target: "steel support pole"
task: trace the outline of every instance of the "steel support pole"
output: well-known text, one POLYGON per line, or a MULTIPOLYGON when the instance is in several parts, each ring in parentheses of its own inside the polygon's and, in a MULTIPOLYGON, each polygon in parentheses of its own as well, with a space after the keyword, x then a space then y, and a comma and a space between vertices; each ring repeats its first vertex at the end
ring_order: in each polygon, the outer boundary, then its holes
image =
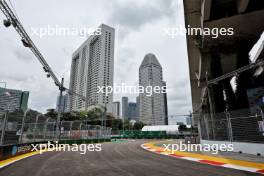
POLYGON ((8 119, 8 109, 5 113, 4 122, 2 127, 1 136, 1 140, 0 144, 3 145, 4 143, 4 139, 6 127, 8 119))
MULTIPOLYGON (((210 86, 207 85, 208 96, 209 102, 210 114, 211 122, 211 126, 210 124, 213 136, 214 139, 212 140, 215 140, 214 124, 214 113, 213 109, 212 100, 210 86)), ((206 72, 206 81, 208 84, 208 72, 206 72)), ((210 140, 210 137, 209 138, 210 140)))
POLYGON ((231 121, 230 114, 227 110, 226 113, 227 121, 228 135, 230 142, 234 141, 233 140, 233 134, 231 121))
POLYGON ((44 130, 44 138, 43 136, 45 142, 46 138, 47 126, 49 118, 45 121, 44 130))
POLYGON ((64 87, 64 78, 61 79, 61 84, 59 88, 60 92, 58 110, 58 112, 56 126, 56 137, 59 141, 60 135, 60 124, 61 112, 62 98, 64 89, 63 85, 64 87))
POLYGON ((39 114, 36 116, 36 120, 34 126, 34 135, 33 133, 34 139, 33 137, 35 143, 36 134, 36 130, 39 116, 43 115, 41 114, 39 114))
POLYGON ((21 133, 19 143, 22 143, 23 138, 23 134, 24 130, 25 120, 27 113, 29 110, 28 108, 24 113, 22 120, 21 131, 21 133))
POLYGON ((70 138, 71 140, 72 132, 72 128, 73 122, 70 122, 70 134, 68 135, 70 135, 68 139, 70 138))

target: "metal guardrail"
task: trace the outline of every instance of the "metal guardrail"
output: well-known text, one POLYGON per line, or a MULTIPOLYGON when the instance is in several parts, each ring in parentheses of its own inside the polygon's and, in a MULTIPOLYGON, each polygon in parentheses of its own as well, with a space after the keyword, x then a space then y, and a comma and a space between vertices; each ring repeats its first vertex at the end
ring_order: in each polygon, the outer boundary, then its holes
POLYGON ((104 127, 97 125, 90 125, 85 121, 62 121, 60 124, 60 134, 58 139, 56 131, 56 121, 50 118, 46 117, 46 120, 39 122, 37 117, 35 123, 24 123, 23 126, 21 122, 11 122, 5 121, 5 116, 1 115, 0 118, 0 132, 1 142, 0 146, 3 145, 29 143, 46 141, 59 140, 75 140, 98 139, 111 139, 111 128, 104 127))
POLYGON ((227 141, 236 142, 264 143, 264 120, 262 114, 252 114, 249 109, 245 109, 241 110, 234 111, 213 114, 212 118, 209 114, 201 114, 199 121, 200 128, 200 132, 202 139, 209 140, 227 141))

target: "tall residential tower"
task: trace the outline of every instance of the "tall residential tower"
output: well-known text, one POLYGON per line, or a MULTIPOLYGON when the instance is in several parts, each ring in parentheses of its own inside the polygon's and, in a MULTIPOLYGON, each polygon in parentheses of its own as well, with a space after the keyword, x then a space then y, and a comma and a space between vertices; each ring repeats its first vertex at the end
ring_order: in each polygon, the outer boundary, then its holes
POLYGON ((109 86, 113 86, 114 55, 114 44, 115 32, 114 28, 113 28, 103 24, 99 26, 94 35, 90 36, 73 54, 72 59, 71 71, 70 84, 70 89, 86 97, 88 99, 85 101, 75 95, 70 96, 69 106, 70 110, 86 110, 96 106, 106 106, 108 113, 112 111, 113 94, 111 93, 107 95, 101 92, 98 93, 98 86, 103 87, 109 86))

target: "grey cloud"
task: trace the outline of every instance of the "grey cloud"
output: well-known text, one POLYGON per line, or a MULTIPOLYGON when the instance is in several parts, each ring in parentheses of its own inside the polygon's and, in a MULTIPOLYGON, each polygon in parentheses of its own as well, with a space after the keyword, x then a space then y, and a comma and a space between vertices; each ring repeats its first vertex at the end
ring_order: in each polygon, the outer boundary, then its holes
POLYGON ((184 100, 186 101, 190 99, 189 96, 190 96, 188 91, 186 90, 189 90, 189 81, 186 77, 186 79, 182 79, 178 80, 173 84, 170 86, 171 85, 167 85, 168 87, 168 94, 169 94, 168 98, 170 101, 179 100, 184 101, 184 100))
POLYGON ((168 108, 169 111, 173 109, 174 110, 172 114, 173 115, 178 114, 176 115, 183 114, 188 114, 188 112, 192 110, 192 108, 190 104, 186 102, 176 101, 175 102, 171 102, 168 108))
POLYGON ((184 93, 183 91, 177 91, 177 88, 174 93, 173 91, 172 95, 171 93, 170 96, 168 98, 169 101, 186 101, 190 99, 187 97, 189 97, 188 93, 184 93))
POLYGON ((189 79, 187 78, 182 78, 184 79, 180 79, 176 81, 175 82, 172 86, 175 87, 185 87, 189 85, 189 79))
POLYGON ((49 90, 49 92, 45 94, 38 94, 40 93, 38 92, 42 90, 36 90, 36 91, 30 93, 31 99, 30 103, 31 107, 33 107, 39 110, 44 113, 46 110, 47 109, 51 108, 55 108, 56 98, 57 100, 58 92, 55 90, 49 90), (41 101, 38 100, 42 99, 41 100, 41 101))
POLYGON ((192 110, 191 103, 191 98, 189 90, 190 90, 189 83, 189 79, 187 78, 183 78, 176 81, 169 87, 168 86, 168 91, 169 113, 171 109, 172 111, 173 109, 173 113, 180 114, 185 114, 192 110))
POLYGON ((3 80, 7 81, 8 80, 20 82, 28 82, 28 81, 32 82, 36 81, 36 78, 35 77, 31 75, 31 76, 20 75, 16 74, 18 75, 9 74, 9 75, 5 73, 0 73, 0 79, 3 80))
POLYGON ((135 51, 133 49, 129 48, 120 48, 117 59, 119 59, 116 61, 119 61, 121 63, 127 63, 128 61, 130 62, 132 61, 131 57, 132 59, 135 55, 135 51))
POLYGON ((115 67, 115 71, 118 78, 118 79, 122 80, 126 80, 127 76, 128 76, 127 71, 133 67, 137 67, 137 63, 134 62, 133 59, 135 56, 135 51, 133 49, 129 48, 120 48, 120 49, 117 54, 117 56, 115 60, 116 65, 118 65, 118 67, 115 67))
POLYGON ((171 5, 173 4, 173 0, 153 0, 148 2, 150 3, 146 5, 140 5, 132 1, 130 1, 126 3, 115 3, 119 1, 113 1, 113 3, 111 3, 110 8, 113 9, 111 14, 109 16, 109 21, 118 27, 119 36, 121 39, 125 37, 125 35, 131 31, 132 30, 138 30, 143 26, 146 24, 165 17, 174 19, 175 7, 171 5))
POLYGON ((21 61, 29 62, 33 60, 33 56, 31 52, 30 54, 30 52, 25 50, 25 48, 21 49, 19 48, 15 48, 13 51, 13 53, 18 60, 23 60, 21 61))
MULTIPOLYGON (((62 26, 75 26, 82 25, 96 28, 98 24, 103 23, 112 26, 116 29, 115 56, 115 68, 114 72, 115 76, 114 80, 129 83, 138 81, 138 68, 144 56, 148 52, 153 52, 158 56, 163 67, 164 79, 167 83, 168 89, 168 102, 169 114, 187 113, 190 109, 190 98, 188 78, 182 78, 183 76, 187 77, 188 72, 186 49, 184 46, 186 41, 184 37, 176 40, 169 39, 167 36, 159 35, 155 32, 149 31, 149 27, 155 27, 172 26, 184 24, 183 11, 178 9, 182 7, 182 0, 110 0, 112 1, 102 0, 95 1, 89 0, 80 0, 76 2, 59 0, 55 1, 49 0, 44 2, 29 0, 28 4, 20 1, 14 2, 16 10, 25 28, 30 30, 30 26, 35 26, 40 27, 54 24, 58 24, 62 26), (30 9, 34 9, 40 12, 33 16, 30 9), (45 13, 46 13, 54 17, 49 19, 45 13), (67 13, 73 9, 74 13, 67 13)), ((45 108, 54 107, 56 100, 57 90, 52 81, 46 78, 40 65, 28 48, 24 48, 16 34, 13 30, 8 30, 0 27, 1 34, 0 37, 2 53, 0 71, 0 79, 4 79, 8 81, 8 87, 21 89, 30 91, 30 100, 29 107, 43 111, 45 108)), ((85 40, 78 37, 60 37, 56 36, 43 38, 32 36, 32 39, 44 55, 54 72, 58 75, 64 74, 68 86, 71 57, 72 52, 85 40)), ((135 95, 132 95, 128 98, 135 100, 135 95)), ((121 97, 115 100, 120 100, 121 97)))

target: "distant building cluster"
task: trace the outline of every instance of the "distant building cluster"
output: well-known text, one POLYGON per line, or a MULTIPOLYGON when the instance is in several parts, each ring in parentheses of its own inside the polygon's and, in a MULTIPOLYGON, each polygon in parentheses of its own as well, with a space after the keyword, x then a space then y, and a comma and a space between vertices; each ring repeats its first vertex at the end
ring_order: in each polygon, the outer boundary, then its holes
MULTIPOLYGON (((107 94, 102 92, 106 90, 98 91, 98 87, 104 87, 104 89, 109 86, 113 86, 114 58, 114 44, 115 30, 111 27, 103 24, 98 28, 101 28, 102 34, 100 35, 92 35, 73 53, 72 58, 70 81, 70 89, 79 95, 72 94, 64 95, 61 99, 58 97, 56 110, 61 112, 74 111, 89 110, 95 107, 106 107, 108 113, 111 113, 115 118, 141 121, 148 125, 168 125, 167 95, 166 92, 155 93, 155 92, 150 95, 146 92, 140 93, 135 102, 130 102, 127 97, 122 97, 121 103, 118 101, 113 102, 113 93, 107 94), (86 97, 86 102, 82 97, 80 96, 86 97)), ((139 68, 139 86, 148 87, 166 87, 166 83, 163 79, 162 67, 155 55, 150 53, 145 56, 139 68)))
POLYGON ((113 115, 118 119, 120 119, 121 118, 120 113, 120 102, 118 101, 114 102, 113 101, 112 111, 113 115))
POLYGON ((130 102, 128 101, 128 97, 122 97, 122 117, 123 119, 134 120, 138 121, 139 119, 139 106, 138 101, 136 102, 130 102))
POLYGON ((68 104, 69 98, 69 94, 66 94, 62 96, 60 100, 60 96, 57 97, 56 110, 58 112, 64 112, 62 113, 70 111, 69 110, 68 104))

